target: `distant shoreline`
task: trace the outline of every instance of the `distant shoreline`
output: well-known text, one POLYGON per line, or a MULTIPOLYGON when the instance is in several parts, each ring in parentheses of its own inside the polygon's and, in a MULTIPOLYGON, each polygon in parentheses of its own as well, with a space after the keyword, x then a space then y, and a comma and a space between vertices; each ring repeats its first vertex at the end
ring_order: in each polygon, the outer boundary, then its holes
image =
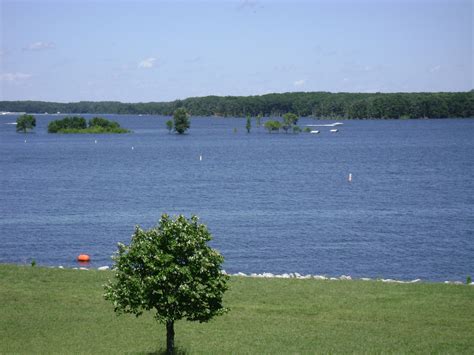
POLYGON ((474 117, 474 90, 465 92, 407 93, 350 93, 304 92, 274 93, 256 96, 216 96, 194 97, 168 102, 151 102, 125 103, 114 101, 85 101, 65 103, 38 101, 0 101, 0 112, 13 112, 71 114, 101 114, 160 115, 169 116, 173 114, 176 109, 183 107, 193 116, 218 117, 278 117, 290 112, 302 117, 316 117, 322 119, 408 119, 431 118, 465 118, 474 117))
MULTIPOLYGON (((280 279, 293 279, 308 280, 310 279, 324 281, 367 281, 387 283, 406 284, 428 283, 433 284, 442 284, 463 285, 474 286, 474 281, 468 284, 464 282, 447 280, 445 281, 437 281, 423 280, 419 278, 409 280, 405 280, 377 277, 352 277, 349 275, 342 275, 338 277, 334 276, 321 275, 317 274, 301 274, 297 272, 291 272, 279 274, 269 273, 271 272, 255 273, 245 273, 241 272, 233 273, 227 273, 224 269, 221 273, 234 277, 257 278, 271 279, 275 278, 280 279)), ((87 271, 91 270, 104 271, 113 271, 113 267, 106 265, 98 267, 97 266, 93 267, 85 263, 79 263, 78 266, 72 267, 65 267, 61 265, 57 266, 46 266, 38 265, 37 268, 55 269, 78 270, 87 271)), ((0 265, 8 265, 20 267, 31 267, 26 264, 4 263, 0 263, 0 265)))
MULTIPOLYGON (((325 117, 303 116, 301 117, 317 121, 383 121, 388 121, 392 120, 397 121, 430 120, 434 121, 437 120, 469 120, 474 119, 474 116, 468 117, 445 117, 429 118, 425 117, 411 118, 360 118, 330 117, 325 117)), ((79 115, 127 116, 148 117, 169 117, 169 115, 157 114, 139 114, 117 113, 112 113, 108 112, 102 113, 66 113, 68 112, 51 114, 52 113, 46 113, 31 112, 27 113, 37 116, 48 116, 52 117, 54 116, 58 117, 67 116, 72 114, 79 115)), ((217 116, 213 115, 209 116, 196 115, 191 117, 194 119, 205 118, 210 118, 215 119, 219 118, 228 119, 242 119, 245 117, 237 116, 217 116)), ((25 113, 24 112, 18 113, 9 112, 5 114, 0 113, 0 117, 5 116, 17 116, 25 113)), ((280 116, 265 116, 260 118, 265 119, 280 118, 280 116)), ((15 123, 6 123, 9 124, 17 124, 15 123)))

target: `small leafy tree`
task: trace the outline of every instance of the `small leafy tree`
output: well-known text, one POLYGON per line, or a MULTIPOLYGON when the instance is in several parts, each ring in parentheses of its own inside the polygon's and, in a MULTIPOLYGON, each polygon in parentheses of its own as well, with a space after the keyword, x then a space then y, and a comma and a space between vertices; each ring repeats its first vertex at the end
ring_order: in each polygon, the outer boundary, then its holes
POLYGON ((278 132, 281 127, 281 123, 278 121, 273 120, 269 120, 264 123, 265 130, 266 128, 270 134, 272 131, 276 131, 278 132))
POLYGON ((283 115, 283 120, 282 129, 287 133, 289 129, 293 126, 297 124, 298 120, 298 116, 295 114, 291 113, 287 113, 283 115))
POLYGON ((189 115, 185 108, 178 108, 174 113, 173 117, 174 119, 174 127, 175 131, 179 134, 183 134, 190 126, 189 115))
POLYGON ((16 131, 26 133, 28 129, 29 130, 32 130, 36 125, 36 120, 34 116, 32 115, 25 114, 20 116, 17 120, 16 131))
POLYGON ((106 286, 105 298, 113 302, 116 313, 132 313, 139 317, 144 311, 155 310, 155 318, 160 322, 166 324, 167 334, 167 351, 171 354, 174 350, 174 321, 184 318, 191 321, 207 322, 216 315, 224 314, 227 310, 222 305, 223 294, 227 289, 228 276, 222 273, 221 268, 223 257, 215 250, 208 246, 207 242, 211 240, 211 236, 205 225, 198 223, 198 219, 195 215, 188 219, 181 215, 174 219, 163 213, 157 227, 144 231, 137 226, 129 246, 119 243, 115 257, 115 280, 109 282, 106 286))
POLYGON ((166 121, 166 126, 170 134, 173 129, 173 121, 171 119, 166 121))
POLYGON ((250 116, 247 116, 246 125, 247 134, 248 133, 250 133, 251 127, 251 120, 250 116))
POLYGON ((283 115, 283 118, 284 122, 289 124, 290 125, 296 125, 298 122, 299 117, 296 114, 292 113, 287 113, 283 115))

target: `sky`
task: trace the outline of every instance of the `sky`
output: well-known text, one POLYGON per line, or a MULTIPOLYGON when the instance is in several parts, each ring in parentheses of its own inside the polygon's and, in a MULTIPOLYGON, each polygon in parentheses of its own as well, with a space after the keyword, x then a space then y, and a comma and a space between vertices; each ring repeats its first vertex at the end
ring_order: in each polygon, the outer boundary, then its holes
POLYGON ((333 92, 418 92, 467 91, 473 89, 473 0, 467 0, 222 0, 194 1, 108 0, 0 0, 0 100, 34 100, 64 102, 88 101, 159 102, 208 95, 259 95, 276 92, 326 91, 333 92))

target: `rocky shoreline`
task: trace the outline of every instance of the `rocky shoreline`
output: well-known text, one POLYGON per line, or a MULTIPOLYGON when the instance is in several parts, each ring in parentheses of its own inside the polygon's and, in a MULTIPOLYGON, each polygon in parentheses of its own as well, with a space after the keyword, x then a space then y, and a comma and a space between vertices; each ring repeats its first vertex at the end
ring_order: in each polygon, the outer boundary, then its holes
MULTIPOLYGON (((240 277, 261 278, 272 278, 295 279, 314 279, 318 280, 341 281, 349 281, 353 280, 368 281, 377 281, 385 283, 411 284, 423 282, 421 279, 415 279, 407 281, 403 280, 399 280, 387 278, 388 279, 380 278, 353 278, 348 275, 342 275, 338 277, 330 277, 323 275, 315 275, 309 274, 303 275, 296 272, 294 273, 290 273, 276 274, 264 272, 265 273, 254 273, 246 274, 242 272, 234 273, 228 273, 224 270, 221 272, 230 276, 240 277)), ((466 283, 459 281, 444 281, 443 284, 465 285, 466 283)), ((92 270, 92 268, 80 267, 75 267, 71 269, 78 270, 92 270)), ((96 269, 102 271, 112 269, 108 266, 102 266, 96 269)), ((474 281, 466 285, 474 286, 474 281)), ((65 268, 63 266, 59 266, 60 270, 65 268)))

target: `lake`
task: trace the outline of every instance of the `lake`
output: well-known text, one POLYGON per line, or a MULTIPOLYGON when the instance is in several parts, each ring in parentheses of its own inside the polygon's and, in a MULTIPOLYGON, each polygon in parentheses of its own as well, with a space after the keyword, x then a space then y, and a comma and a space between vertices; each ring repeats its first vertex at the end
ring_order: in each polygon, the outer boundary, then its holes
MULTIPOLYGON (((467 275, 474 275, 474 119, 343 121, 338 133, 329 133, 330 127, 320 127, 321 134, 270 134, 254 126, 250 135, 245 132, 245 119, 192 117, 189 134, 182 136, 167 133, 165 122, 168 118, 155 116, 102 115, 135 132, 127 135, 55 135, 46 133, 47 123, 62 116, 38 115, 35 133, 23 135, 15 132, 15 115, 2 115, 0 122, 0 262, 26 264, 34 260, 40 265, 77 267, 76 256, 83 252, 92 256, 91 268, 110 264, 118 241, 128 243, 136 225, 146 228, 154 226, 162 213, 196 215, 208 226, 214 238, 211 244, 224 255, 226 272, 323 274, 328 276, 379 277, 407 280, 417 278, 430 281, 465 280, 467 275)), ((300 125, 332 122, 301 119, 300 125)))

